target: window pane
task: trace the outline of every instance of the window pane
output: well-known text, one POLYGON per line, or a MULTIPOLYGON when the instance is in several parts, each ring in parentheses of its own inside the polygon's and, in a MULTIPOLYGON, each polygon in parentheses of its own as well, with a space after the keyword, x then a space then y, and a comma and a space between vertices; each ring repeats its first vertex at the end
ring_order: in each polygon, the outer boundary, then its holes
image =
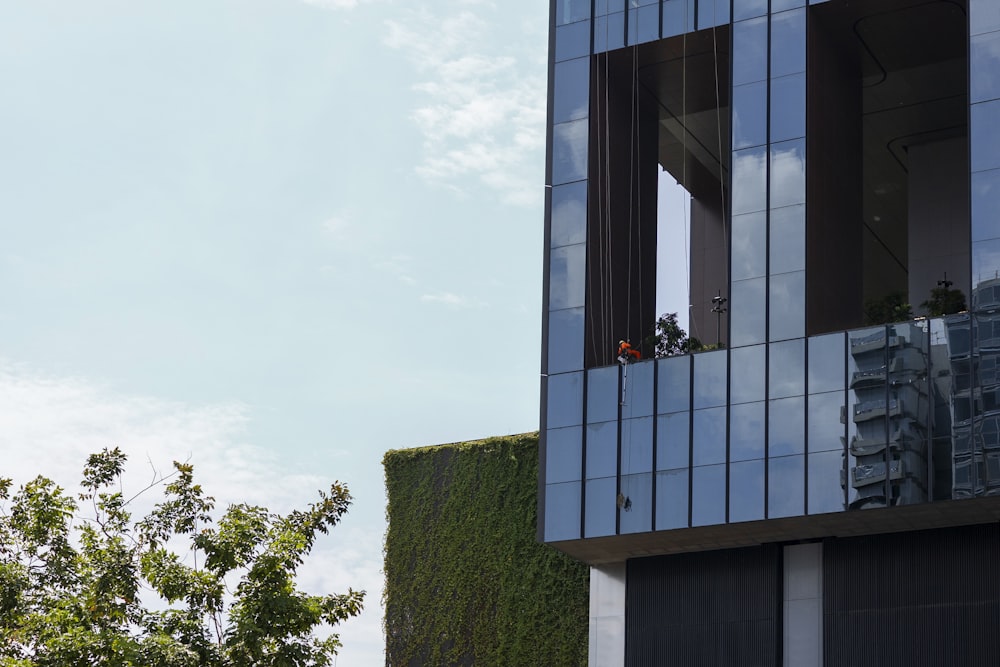
POLYGON ((587 479, 617 475, 618 437, 618 422, 605 422, 598 424, 588 424, 587 429, 586 452, 586 475, 587 479))
POLYGON ((628 44, 632 45, 659 40, 660 22, 659 4, 651 6, 644 6, 629 10, 628 15, 629 27, 628 44))
POLYGON ((733 152, 733 191, 732 214, 735 215, 767 209, 767 165, 766 148, 760 148, 745 149, 733 152))
POLYGON ((664 38, 694 31, 695 13, 693 9, 693 0, 664 0, 662 6, 662 34, 664 38))
POLYGON ((845 374, 845 341, 843 332, 828 335, 812 337, 808 342, 809 369, 808 387, 809 393, 817 393, 829 391, 843 390, 845 374))
POLYGON ((698 12, 697 17, 699 30, 716 26, 724 25, 729 23, 729 0, 698 0, 698 12))
POLYGON ((586 258, 586 243, 555 248, 550 251, 549 310, 555 310, 584 306, 585 292, 586 258))
POLYGON ((765 380, 766 376, 766 345, 736 348, 731 351, 731 373, 730 402, 734 404, 764 400, 766 396, 765 380))
POLYGON ((553 122, 558 123, 587 117, 589 112, 589 84, 590 80, 589 57, 584 57, 555 64, 554 70, 553 99, 553 122))
POLYGON ((586 481, 586 493, 584 537, 590 537, 614 535, 616 531, 617 499, 616 477, 611 477, 586 481))
POLYGON ((1000 97, 1000 31, 971 37, 969 45, 970 95, 970 102, 975 103, 1000 97))
POLYGON ((629 364, 622 382, 625 386, 624 397, 624 403, 622 407, 622 419, 644 416, 651 416, 654 411, 653 407, 654 395, 654 374, 655 362, 650 360, 629 364))
POLYGON ((621 468, 621 475, 649 472, 653 470, 653 417, 644 417, 636 419, 627 419, 622 421, 621 468))
POLYGON ((556 0, 556 23, 559 25, 570 23, 590 18, 590 12, 591 4, 590 0, 556 0))
POLYGON ((724 463, 726 459, 726 411, 725 407, 696 410, 693 416, 693 464, 697 466, 719 463, 724 463))
POLYGON ((804 322, 805 318, 805 271, 800 271, 791 273, 776 275, 772 275, 770 280, 769 317, 770 326, 769 331, 770 340, 782 340, 804 336, 805 332, 804 322))
POLYGON ((805 71, 805 8, 774 14, 771 17, 771 79, 790 74, 805 71))
POLYGON ((729 522, 760 520, 764 518, 764 468, 765 462, 761 460, 736 462, 730 465, 730 479, 729 522))
POLYGON ((582 390, 582 372, 551 375, 547 378, 547 428, 557 428, 582 424, 583 395, 582 390))
POLYGON ((725 524, 726 506, 726 465, 713 465, 694 468, 692 472, 692 525, 695 526, 725 524))
POLYGON ((972 171, 980 171, 1000 167, 1000 101, 992 101, 970 105, 970 151, 972 171))
POLYGON ((765 411, 763 402, 732 405, 730 411, 730 461, 739 461, 764 458, 765 453, 764 436, 764 430, 765 411))
POLYGON ((803 396, 773 400, 769 403, 768 424, 768 456, 773 457, 805 453, 805 400, 803 396))
POLYGON ((587 174, 588 127, 589 120, 584 119, 553 125, 552 185, 557 185, 585 179, 587 174))
POLYGON ((844 404, 844 393, 840 391, 808 395, 809 415, 808 438, 808 449, 809 453, 834 450, 842 451, 844 447, 844 440, 846 436, 845 425, 842 420, 841 416, 844 404))
POLYGON ((700 408, 724 405, 726 401, 727 359, 725 350, 693 354, 694 370, 694 408, 700 408))
POLYGON ((771 0, 771 12, 777 12, 805 6, 805 0, 771 0))
POLYGON ((759 277, 766 275, 767 225, 766 215, 764 211, 747 214, 732 217, 732 281, 759 277))
POLYGON ((767 89, 765 80, 733 87, 733 109, 732 113, 733 131, 733 149, 739 149, 767 144, 767 89))
POLYGON ((590 56, 590 33, 591 24, 588 20, 557 27, 555 39, 555 58, 557 62, 586 56, 590 56))
POLYGON ((771 145, 770 203, 772 208, 777 208, 805 202, 805 143, 803 139, 771 145))
POLYGON ((658 412, 662 413, 686 410, 690 409, 690 370, 691 356, 685 355, 657 360, 658 368, 658 412))
POLYGON ((580 308, 554 311, 549 314, 548 371, 550 375, 583 369, 584 318, 584 309, 580 308))
POLYGON ((764 291, 766 282, 765 278, 750 279, 731 283, 730 315, 731 345, 735 347, 758 344, 765 342, 765 320, 766 312, 764 291))
POLYGON ((595 14, 600 15, 616 12, 622 12, 625 10, 626 2, 625 0, 595 0, 595 14))
POLYGON ((734 53, 732 69, 732 84, 737 85, 767 79, 767 21, 766 17, 745 21, 741 21, 733 24, 733 47, 734 53))
POLYGON ((547 429, 546 434, 546 483, 550 484, 555 483, 579 480, 582 476, 582 451, 583 447, 581 426, 557 429, 547 429))
POLYGON ((805 270, 805 206, 801 204, 770 210, 770 270, 772 274, 778 274, 805 270))
POLYGON ((785 456, 768 460, 769 471, 768 486, 768 518, 800 516, 805 514, 804 499, 805 470, 803 456, 785 456))
POLYGON ((544 535, 547 542, 575 539, 580 539, 581 482, 563 483, 546 485, 545 494, 545 524, 544 535))
POLYGON ((734 21, 760 16, 767 14, 768 8, 768 0, 733 0, 733 17, 734 21))
POLYGON ((776 78, 771 80, 771 98, 770 111, 771 115, 770 138, 771 143, 805 136, 805 106, 806 102, 805 93, 805 73, 799 73, 794 75, 776 78))
POLYGON ((688 412, 663 415, 658 417, 657 430, 657 469, 686 468, 689 464, 689 441, 690 417, 688 412))
POLYGON ((620 400, 619 385, 619 366, 610 366, 587 370, 587 422, 592 423, 610 421, 618 420, 618 409, 620 400))
POLYGON ((652 491, 653 477, 651 473, 625 476, 622 477, 621 492, 626 499, 626 505, 619 510, 620 534, 628 533, 647 532, 652 530, 652 491))
POLYGON ((769 371, 769 398, 775 398, 798 396, 804 394, 804 339, 773 343, 770 346, 769 371))
POLYGON ((808 455, 808 514, 814 514, 844 511, 844 491, 842 486, 843 460, 842 451, 831 451, 808 455))
POLYGON ((995 239, 991 240, 972 242, 972 276, 974 292, 984 290, 984 295, 975 294, 973 300, 973 306, 979 308, 992 307, 997 291, 993 282, 1000 273, 1000 240, 995 239))
POLYGON ((688 527, 688 468, 660 472, 656 473, 656 529, 661 530, 688 527))
POLYGON ((977 241, 1000 237, 1000 215, 996 215, 1000 208, 1000 169, 996 169, 971 174, 971 241, 977 241))
POLYGON ((625 15, 622 11, 604 16, 597 17, 594 21, 594 53, 601 53, 625 46, 625 15))
POLYGON ((976 34, 1000 30, 1000 5, 994 0, 969 0, 969 9, 970 25, 972 34, 976 34))

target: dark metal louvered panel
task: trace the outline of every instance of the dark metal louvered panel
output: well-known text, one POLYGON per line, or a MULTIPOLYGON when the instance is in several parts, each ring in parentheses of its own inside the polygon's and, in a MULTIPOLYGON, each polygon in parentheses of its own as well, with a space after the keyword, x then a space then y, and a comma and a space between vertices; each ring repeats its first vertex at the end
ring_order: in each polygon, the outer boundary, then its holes
POLYGON ((626 666, 631 667, 662 667, 672 665, 738 665, 750 667, 772 667, 778 664, 781 621, 781 552, 778 546, 757 547, 629 560, 626 596, 626 666))
POLYGON ((824 650, 826 667, 911 667, 915 665, 949 665, 996 666, 1000 660, 1000 526, 985 525, 829 540, 824 546, 824 650))

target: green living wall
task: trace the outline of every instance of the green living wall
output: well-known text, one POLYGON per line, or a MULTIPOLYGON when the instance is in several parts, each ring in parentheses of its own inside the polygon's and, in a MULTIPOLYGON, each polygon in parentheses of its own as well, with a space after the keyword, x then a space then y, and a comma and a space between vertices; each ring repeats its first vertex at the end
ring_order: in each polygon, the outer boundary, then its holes
POLYGON ((385 551, 386 667, 439 667, 455 665, 500 666, 581 666, 587 663, 589 577, 587 567, 535 540, 538 460, 538 434, 529 434, 446 445, 389 451, 384 458, 388 503, 385 551))

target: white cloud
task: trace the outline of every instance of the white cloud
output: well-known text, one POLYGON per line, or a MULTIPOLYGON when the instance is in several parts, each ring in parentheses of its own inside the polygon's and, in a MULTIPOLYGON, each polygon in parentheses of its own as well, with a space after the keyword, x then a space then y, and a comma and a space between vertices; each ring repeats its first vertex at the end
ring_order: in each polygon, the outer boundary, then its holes
POLYGON ((537 204, 542 196, 541 178, 545 119, 544 34, 538 33, 537 54, 524 54, 524 44, 492 43, 490 21, 483 16, 497 9, 492 2, 458 0, 459 8, 433 15, 425 8, 410 11, 401 19, 388 21, 387 45, 406 54, 424 79, 413 87, 423 100, 411 115, 424 137, 424 157, 416 172, 429 181, 455 189, 459 180, 471 176, 509 203, 524 205, 537 204))
POLYGON ((432 294, 423 294, 420 298, 420 302, 442 304, 456 308, 483 308, 488 305, 480 300, 459 295, 449 292, 439 292, 432 294))
POLYGON ((329 234, 335 238, 340 239, 346 238, 350 230, 352 225, 346 217, 337 215, 330 218, 322 223, 322 228, 329 234))
MULTIPOLYGON (((247 405, 232 403, 194 405, 144 396, 130 396, 82 378, 52 376, 0 359, 0 448, 4 461, 0 476, 11 477, 17 486, 42 473, 68 489, 75 489, 87 455, 106 447, 118 446, 130 456, 123 485, 127 496, 143 488, 159 473, 170 472, 172 460, 190 461, 195 467, 195 478, 216 501, 217 512, 236 502, 259 504, 281 513, 316 500, 316 492, 334 481, 312 472, 300 473, 283 468, 281 457, 245 441, 246 428, 253 415, 247 405)), ((309 592, 344 592, 349 587, 367 590, 365 613, 336 629, 344 643, 343 658, 351 654, 378 656, 381 652, 381 529, 343 527, 320 539, 302 571, 300 584, 309 592)), ((139 498, 133 510, 136 517, 161 497, 156 489, 139 498)))
POLYGON ((302 0, 307 4, 327 9, 332 9, 336 10, 341 9, 353 9, 366 0, 302 0))

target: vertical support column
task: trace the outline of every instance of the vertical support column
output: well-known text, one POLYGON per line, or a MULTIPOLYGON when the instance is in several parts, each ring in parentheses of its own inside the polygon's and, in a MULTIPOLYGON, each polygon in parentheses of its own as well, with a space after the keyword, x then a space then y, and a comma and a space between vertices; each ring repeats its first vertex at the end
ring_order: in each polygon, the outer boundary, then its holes
POLYGON ((823 667, 823 614, 822 543, 785 546, 784 553, 783 640, 783 666, 788 667, 823 667))
POLYGON ((626 566, 624 562, 590 568, 590 583, 589 658, 589 667, 625 667, 625 611, 626 589, 626 566))

